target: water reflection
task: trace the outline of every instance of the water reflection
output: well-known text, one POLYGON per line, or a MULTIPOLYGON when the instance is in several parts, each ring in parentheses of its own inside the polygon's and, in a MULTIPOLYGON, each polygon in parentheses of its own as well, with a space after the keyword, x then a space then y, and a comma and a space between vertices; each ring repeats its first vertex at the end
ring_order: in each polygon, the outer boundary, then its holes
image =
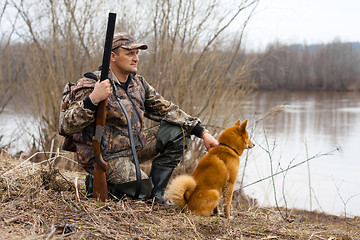
MULTIPOLYGON (((304 165, 275 178, 278 198, 283 205, 286 201, 289 207, 294 207, 323 210, 335 214, 343 214, 346 209, 347 214, 360 215, 360 190, 358 186, 360 182, 357 178, 357 172, 360 167, 360 161, 355 152, 360 146, 360 93, 316 93, 268 92, 257 92, 250 96, 244 106, 242 119, 248 119, 253 123, 264 115, 268 110, 277 105, 285 104, 284 112, 280 113, 274 118, 260 122, 253 130, 252 135, 258 147, 250 152, 249 160, 245 178, 248 183, 270 175, 271 165, 275 172, 297 163, 317 154, 323 154, 338 148, 341 149, 334 154, 315 159, 310 162, 309 169, 304 165), (311 190, 309 190, 308 172, 310 168, 310 176, 311 190), (271 160, 265 150, 271 150, 271 160), (343 201, 349 199, 345 210, 343 201), (283 189, 286 194, 282 196, 283 189)), ((274 204, 274 192, 270 180, 244 190, 251 195, 252 194, 264 204, 274 204)))

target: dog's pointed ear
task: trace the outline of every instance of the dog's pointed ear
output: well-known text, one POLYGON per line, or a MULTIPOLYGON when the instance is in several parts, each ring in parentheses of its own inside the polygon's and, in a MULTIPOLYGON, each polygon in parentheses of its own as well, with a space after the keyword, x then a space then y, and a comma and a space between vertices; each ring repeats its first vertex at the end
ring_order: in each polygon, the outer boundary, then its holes
POLYGON ((247 124, 247 120, 245 120, 240 126, 241 130, 244 131, 245 131, 247 124))
POLYGON ((235 124, 235 126, 240 126, 241 124, 240 118, 235 124))

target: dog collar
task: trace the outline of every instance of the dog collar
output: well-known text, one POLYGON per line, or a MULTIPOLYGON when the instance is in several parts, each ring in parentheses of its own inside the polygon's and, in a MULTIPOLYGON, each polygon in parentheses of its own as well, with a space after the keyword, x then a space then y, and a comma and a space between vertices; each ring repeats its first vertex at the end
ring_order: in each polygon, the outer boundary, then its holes
POLYGON ((235 152, 238 156, 240 156, 238 152, 233 148, 225 144, 219 143, 218 147, 219 146, 224 146, 229 148, 235 152))

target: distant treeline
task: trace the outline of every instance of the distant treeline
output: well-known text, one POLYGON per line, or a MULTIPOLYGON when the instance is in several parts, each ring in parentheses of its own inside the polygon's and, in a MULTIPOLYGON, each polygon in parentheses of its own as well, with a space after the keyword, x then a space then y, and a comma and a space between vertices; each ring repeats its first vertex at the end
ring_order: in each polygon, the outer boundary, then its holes
POLYGON ((287 45, 276 43, 269 45, 265 51, 260 53, 253 53, 248 56, 253 58, 251 66, 252 72, 251 77, 253 82, 255 82, 255 88, 261 90, 278 90, 282 89, 289 90, 305 90, 328 91, 360 91, 360 43, 344 43, 337 40, 329 44, 309 45, 287 45))

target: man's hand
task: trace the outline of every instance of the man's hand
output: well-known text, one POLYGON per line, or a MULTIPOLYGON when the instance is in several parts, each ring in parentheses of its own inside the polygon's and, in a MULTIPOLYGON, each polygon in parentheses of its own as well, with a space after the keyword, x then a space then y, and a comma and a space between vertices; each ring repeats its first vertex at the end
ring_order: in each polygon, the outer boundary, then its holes
POLYGON ((215 147, 219 144, 218 142, 210 133, 206 132, 207 133, 203 134, 202 138, 204 142, 204 144, 208 151, 213 147, 215 147))
POLYGON ((92 102, 96 105, 100 102, 108 98, 111 94, 111 84, 109 79, 107 79, 101 82, 99 81, 95 83, 95 86, 93 91, 89 96, 92 102))

